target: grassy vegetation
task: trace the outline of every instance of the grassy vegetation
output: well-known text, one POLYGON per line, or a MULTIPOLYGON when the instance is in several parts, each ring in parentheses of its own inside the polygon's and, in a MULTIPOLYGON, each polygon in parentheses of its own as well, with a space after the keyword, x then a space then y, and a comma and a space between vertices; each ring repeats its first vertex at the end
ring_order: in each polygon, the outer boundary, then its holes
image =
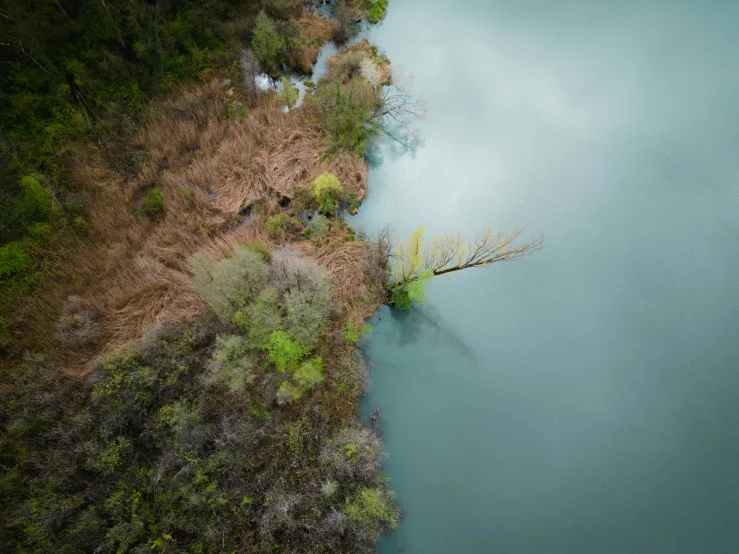
MULTIPOLYGON (((246 81, 254 66, 233 46, 253 45, 255 19, 262 9, 282 39, 284 61, 301 61, 318 49, 306 36, 325 36, 326 27, 296 12, 297 3, 223 4, 158 11, 136 3, 75 4, 62 1, 20 15, 64 20, 81 33, 89 19, 107 28, 107 40, 86 42, 77 35, 64 35, 91 50, 115 52, 125 63, 111 74, 80 53, 89 74, 76 85, 91 109, 72 97, 50 97, 47 102, 65 102, 81 116, 79 129, 55 134, 50 147, 58 172, 27 157, 12 181, 13 232, 0 247, 0 274, 6 318, 0 321, 0 551, 14 552, 371 552, 381 531, 396 528, 400 511, 382 471, 383 441, 359 419, 358 405, 368 377, 356 344, 366 331, 362 321, 385 299, 387 253, 377 244, 361 240, 337 216, 339 209, 364 197, 367 168, 354 143, 336 141, 326 107, 314 101, 284 115, 273 92, 254 96, 247 85, 221 84, 222 77, 246 81), (127 104, 105 93, 127 76, 122 67, 138 76, 127 104), (127 34, 139 20, 140 46, 127 34)), ((20 91, 25 64, 36 65, 24 52, 14 53, 12 83, 20 91)), ((74 60, 69 47, 38 62, 51 66, 74 60)), ((43 150, 4 129, 3 133, 36 157, 43 150)))

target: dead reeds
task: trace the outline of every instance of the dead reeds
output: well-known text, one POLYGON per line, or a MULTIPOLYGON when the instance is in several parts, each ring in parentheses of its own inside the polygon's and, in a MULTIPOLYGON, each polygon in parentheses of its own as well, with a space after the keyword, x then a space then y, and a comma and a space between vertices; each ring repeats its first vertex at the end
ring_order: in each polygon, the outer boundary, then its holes
MULTIPOLYGON (((188 258, 199 250, 223 257, 236 245, 257 241, 269 242, 264 232, 265 215, 279 209, 279 201, 292 197, 298 188, 311 186, 311 182, 324 171, 334 172, 347 190, 364 197, 367 171, 366 162, 347 153, 328 159, 324 133, 315 125, 310 105, 285 114, 270 95, 263 95, 246 118, 227 118, 223 87, 216 82, 182 86, 156 107, 154 117, 131 141, 131 150, 147 152, 147 159, 134 175, 127 177, 115 173, 100 152, 90 145, 76 154, 72 171, 83 190, 89 234, 84 240, 75 239, 58 251, 49 262, 42 294, 35 294, 22 312, 29 343, 49 342, 66 298, 75 293, 99 315, 100 327, 95 345, 76 348, 59 345, 69 367, 80 373, 93 354, 116 349, 141 336, 146 328, 168 320, 181 321, 205 310, 193 288, 188 273, 188 258), (152 186, 163 190, 164 206, 160 213, 142 215, 142 198, 152 186), (249 213, 257 202, 262 206, 262 213, 249 213)), ((335 247, 324 246, 317 253, 318 260, 332 272, 341 300, 366 294, 357 257, 362 244, 346 242, 335 247)), ((314 248, 306 244, 306 254, 314 248)))

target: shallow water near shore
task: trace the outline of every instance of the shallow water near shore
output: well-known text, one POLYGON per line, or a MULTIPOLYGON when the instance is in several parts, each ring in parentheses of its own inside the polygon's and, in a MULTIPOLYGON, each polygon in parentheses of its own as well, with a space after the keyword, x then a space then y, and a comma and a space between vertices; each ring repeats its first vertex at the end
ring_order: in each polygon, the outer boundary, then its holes
POLYGON ((400 313, 383 307, 371 321, 375 331, 364 346, 375 365, 372 389, 364 401, 364 410, 379 408, 389 457, 385 467, 405 513, 397 534, 383 539, 381 552, 454 553, 739 553, 739 98, 739 4, 723 2, 592 2, 391 0, 386 20, 369 34, 393 62, 416 74, 415 91, 428 100, 428 121, 420 125, 425 144, 415 153, 397 152, 388 141, 379 148, 383 160, 370 171, 369 196, 351 225, 370 233, 389 223, 400 237, 424 223, 427 236, 458 229, 470 233, 488 221, 505 230, 526 225, 528 234, 544 233, 549 246, 530 258, 436 279, 429 288, 427 306, 400 313))

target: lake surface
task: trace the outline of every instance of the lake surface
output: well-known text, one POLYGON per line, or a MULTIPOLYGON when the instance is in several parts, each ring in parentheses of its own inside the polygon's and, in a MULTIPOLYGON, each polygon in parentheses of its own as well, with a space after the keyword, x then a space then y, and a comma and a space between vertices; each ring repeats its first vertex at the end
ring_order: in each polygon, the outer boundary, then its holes
POLYGON ((375 365, 372 388, 363 409, 380 408, 389 456, 385 466, 405 513, 398 534, 382 540, 381 552, 570 554, 641 553, 739 553, 739 2, 673 1, 391 0, 386 20, 370 36, 393 61, 416 74, 415 91, 428 100, 428 121, 419 125, 426 143, 414 154, 397 153, 385 142, 382 162, 371 171, 368 198, 351 224, 369 233, 389 223, 400 237, 424 223, 427 236, 460 229, 469 233, 488 221, 503 230, 526 225, 528 234, 545 234, 548 248, 525 260, 457 273, 431 282, 426 307, 399 314, 384 306, 373 320, 374 333, 365 346, 375 365))

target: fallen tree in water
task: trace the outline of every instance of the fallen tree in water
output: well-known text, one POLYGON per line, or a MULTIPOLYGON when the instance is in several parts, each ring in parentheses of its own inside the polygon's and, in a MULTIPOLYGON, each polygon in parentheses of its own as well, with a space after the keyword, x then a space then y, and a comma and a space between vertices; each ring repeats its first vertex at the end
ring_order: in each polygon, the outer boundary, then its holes
POLYGON ((422 225, 413 232, 407 242, 399 241, 390 249, 391 243, 386 230, 377 241, 388 249, 388 262, 390 274, 388 288, 392 304, 399 309, 409 309, 413 302, 424 303, 426 288, 432 277, 476 267, 482 267, 498 262, 515 260, 538 251, 544 246, 544 238, 539 236, 522 243, 515 244, 523 230, 519 229, 495 233, 490 225, 477 232, 472 239, 466 240, 461 232, 435 237, 427 247, 423 246, 424 229, 422 225))

